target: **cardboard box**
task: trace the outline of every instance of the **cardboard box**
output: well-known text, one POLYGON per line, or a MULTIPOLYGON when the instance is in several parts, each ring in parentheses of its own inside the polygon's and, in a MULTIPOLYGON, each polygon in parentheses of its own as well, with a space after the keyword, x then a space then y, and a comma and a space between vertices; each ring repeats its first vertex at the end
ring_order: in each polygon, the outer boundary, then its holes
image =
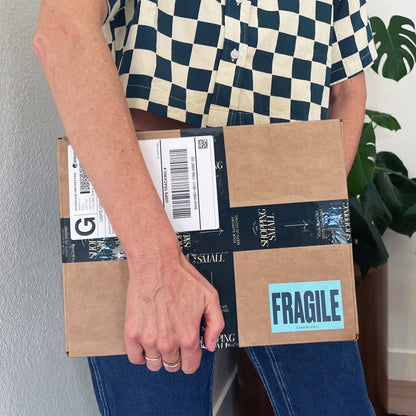
MULTIPOLYGON (((247 346, 345 340, 356 340, 358 331, 347 191, 342 146, 342 123, 337 120, 139 133, 138 139, 212 136, 214 145, 219 227, 213 230, 186 231, 177 234, 184 252, 195 266, 219 291, 226 327, 218 342, 218 347, 247 346)), ((123 340, 124 300, 128 277, 126 260, 116 237, 71 240, 69 216, 68 141, 64 138, 57 141, 59 172, 60 211, 62 235, 66 349, 69 356, 124 354, 125 350, 123 340)))

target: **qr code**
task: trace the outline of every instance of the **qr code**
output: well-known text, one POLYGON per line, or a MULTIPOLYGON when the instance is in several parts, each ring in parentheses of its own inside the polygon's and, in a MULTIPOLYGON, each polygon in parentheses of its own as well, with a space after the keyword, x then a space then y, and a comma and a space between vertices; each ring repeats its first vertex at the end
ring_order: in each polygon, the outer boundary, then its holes
POLYGON ((201 149, 208 149, 208 140, 205 138, 199 138, 198 141, 198 147, 199 151, 201 149))

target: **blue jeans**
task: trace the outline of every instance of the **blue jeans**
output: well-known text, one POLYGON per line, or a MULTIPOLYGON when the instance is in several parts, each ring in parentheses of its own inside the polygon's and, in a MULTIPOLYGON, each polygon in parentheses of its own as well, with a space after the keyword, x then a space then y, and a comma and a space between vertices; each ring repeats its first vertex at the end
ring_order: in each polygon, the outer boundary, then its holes
MULTIPOLYGON (((357 344, 353 342, 305 344, 247 348, 247 352, 264 383, 276 415, 285 416, 374 416, 374 411, 368 399, 357 344)), ((88 358, 95 391, 100 411, 103 416, 210 416, 212 412, 212 381, 216 354, 203 350, 201 365, 196 374, 186 375, 181 372, 169 373, 162 369, 156 373, 152 373, 144 366, 131 365, 126 356, 96 357, 88 358)))

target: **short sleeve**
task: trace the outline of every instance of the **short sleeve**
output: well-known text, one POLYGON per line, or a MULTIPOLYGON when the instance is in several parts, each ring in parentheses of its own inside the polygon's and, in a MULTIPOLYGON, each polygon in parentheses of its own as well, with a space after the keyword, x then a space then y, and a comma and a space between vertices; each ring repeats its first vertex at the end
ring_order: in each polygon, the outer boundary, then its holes
POLYGON ((107 0, 108 8, 108 14, 106 19, 104 23, 106 23, 113 19, 117 14, 119 12, 125 7, 127 0, 107 0))
POLYGON ((136 1, 130 0, 107 0, 108 8, 108 14, 103 24, 102 29, 105 38, 116 62, 118 64, 123 46, 129 20, 133 14, 136 1))
POLYGON ((331 85, 349 78, 361 72, 368 67, 372 65, 377 56, 367 12, 366 0, 334 0, 334 20, 333 31, 331 81, 331 85))

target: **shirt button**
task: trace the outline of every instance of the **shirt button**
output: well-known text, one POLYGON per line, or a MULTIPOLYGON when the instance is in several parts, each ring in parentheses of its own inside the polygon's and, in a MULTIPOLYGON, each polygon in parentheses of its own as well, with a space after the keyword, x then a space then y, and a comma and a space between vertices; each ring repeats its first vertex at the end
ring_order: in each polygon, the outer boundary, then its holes
POLYGON ((232 60, 234 61, 239 57, 239 53, 237 49, 233 49, 230 54, 232 60))

